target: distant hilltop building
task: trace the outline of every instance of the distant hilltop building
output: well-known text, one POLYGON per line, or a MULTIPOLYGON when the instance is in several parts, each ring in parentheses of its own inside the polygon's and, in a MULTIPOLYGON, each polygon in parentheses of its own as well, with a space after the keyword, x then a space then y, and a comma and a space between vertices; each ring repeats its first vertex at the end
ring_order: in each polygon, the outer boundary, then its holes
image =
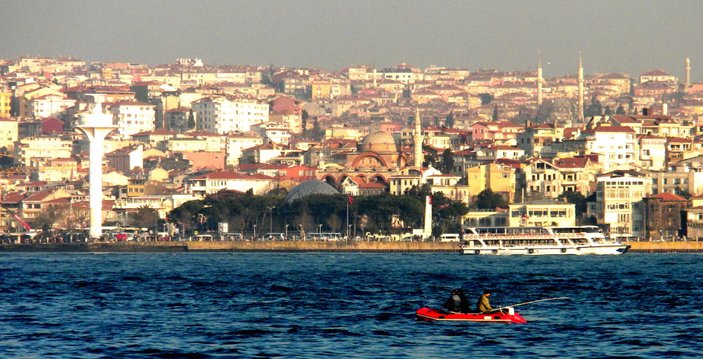
POLYGON ((201 58, 177 58, 176 60, 176 64, 183 66, 192 67, 204 67, 204 65, 201 58))

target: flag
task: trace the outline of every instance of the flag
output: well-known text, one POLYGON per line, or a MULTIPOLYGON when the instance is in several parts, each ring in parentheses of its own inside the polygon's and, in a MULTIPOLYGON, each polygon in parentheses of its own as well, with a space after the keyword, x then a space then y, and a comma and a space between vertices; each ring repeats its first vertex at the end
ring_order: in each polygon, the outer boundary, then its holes
POLYGON ((353 196, 350 194, 348 194, 348 202, 350 205, 353 204, 353 196))

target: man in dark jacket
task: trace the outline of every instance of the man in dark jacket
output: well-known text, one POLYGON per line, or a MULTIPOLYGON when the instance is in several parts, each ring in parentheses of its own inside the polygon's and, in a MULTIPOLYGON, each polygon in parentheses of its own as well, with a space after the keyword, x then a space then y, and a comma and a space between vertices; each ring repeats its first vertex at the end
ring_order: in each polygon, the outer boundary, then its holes
POLYGON ((445 302, 444 306, 448 311, 453 312, 460 312, 461 310, 461 299, 458 289, 453 289, 450 296, 445 302))
POLYGON ((491 295, 491 291, 485 289, 483 293, 480 297, 477 303, 477 310, 478 312, 485 313, 493 311, 493 308, 491 307, 489 298, 491 295))

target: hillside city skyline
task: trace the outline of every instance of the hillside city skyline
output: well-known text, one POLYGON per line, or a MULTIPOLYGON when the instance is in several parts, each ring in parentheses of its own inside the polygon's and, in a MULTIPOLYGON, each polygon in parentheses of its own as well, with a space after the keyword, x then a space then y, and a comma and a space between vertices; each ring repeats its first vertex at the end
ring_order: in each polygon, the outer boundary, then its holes
POLYGON ((578 57, 576 75, 545 77, 545 59, 536 59, 533 71, 474 70, 452 67, 420 67, 402 62, 389 67, 347 66, 332 72, 323 69, 261 65, 210 65, 202 58, 177 58, 160 65, 119 62, 88 62, 75 58, 17 57, 0 59, 0 229, 45 228, 45 232, 87 228, 90 208, 90 237, 101 237, 103 225, 110 227, 167 225, 168 236, 205 229, 228 228, 259 234, 267 218, 270 231, 295 222, 302 232, 345 229, 347 234, 411 230, 424 223, 423 238, 475 226, 570 226, 594 223, 614 235, 629 238, 703 237, 703 129, 703 83, 692 80, 690 60, 684 61, 682 78, 658 68, 635 74, 586 72, 587 61, 578 57), (342 206, 324 209, 311 202, 296 202, 312 194, 342 194, 357 198, 349 216, 342 206), (433 194, 440 203, 431 220, 420 216, 422 194, 433 194), (226 211, 213 212, 219 200, 241 203, 243 192, 255 196, 247 207, 228 205, 226 211), (104 130, 105 140, 86 141, 91 128, 104 130), (292 206, 305 206, 309 209, 291 210, 292 206), (405 203, 389 197, 402 196, 405 203))

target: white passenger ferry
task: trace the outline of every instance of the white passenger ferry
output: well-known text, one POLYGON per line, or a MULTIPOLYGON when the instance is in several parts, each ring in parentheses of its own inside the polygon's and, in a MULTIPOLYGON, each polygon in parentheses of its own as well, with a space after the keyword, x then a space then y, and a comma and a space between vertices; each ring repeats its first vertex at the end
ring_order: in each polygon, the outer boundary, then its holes
POLYGON ((530 255, 545 255, 566 254, 579 255, 590 254, 613 255, 626 253, 631 246, 607 239, 597 226, 575 226, 573 227, 483 227, 465 228, 465 233, 460 245, 463 254, 480 255, 511 255, 515 254, 530 255))

